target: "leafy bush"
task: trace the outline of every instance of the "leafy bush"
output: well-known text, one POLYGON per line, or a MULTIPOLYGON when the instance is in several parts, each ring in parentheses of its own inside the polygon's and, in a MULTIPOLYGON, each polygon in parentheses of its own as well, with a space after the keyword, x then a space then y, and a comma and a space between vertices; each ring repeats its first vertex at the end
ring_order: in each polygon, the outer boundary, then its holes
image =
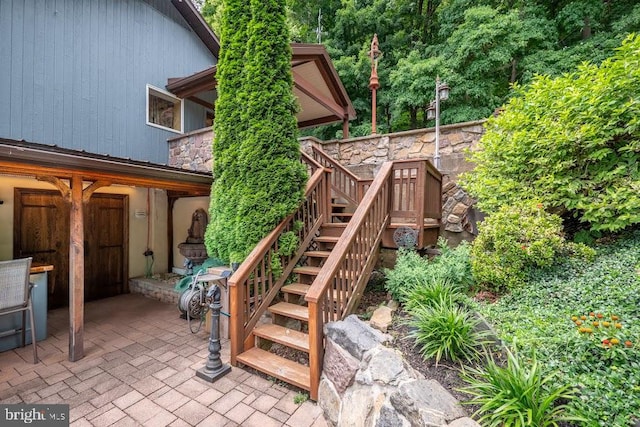
POLYGON ((448 248, 446 240, 439 238, 438 247, 441 254, 430 260, 421 256, 415 252, 401 247, 393 270, 385 270, 386 278, 386 288, 393 298, 401 302, 405 302, 409 293, 416 287, 445 281, 455 288, 464 291, 469 288, 473 281, 470 262, 470 245, 463 240, 455 249, 448 248))
POLYGON ((488 217, 479 226, 479 234, 473 243, 471 251, 471 266, 474 278, 481 287, 496 292, 503 292, 523 285, 529 271, 534 268, 544 268, 552 266, 559 255, 579 254, 588 257, 593 257, 593 250, 581 244, 566 242, 563 237, 561 219, 556 215, 549 214, 543 210, 540 204, 530 203, 518 206, 504 206, 488 217))
POLYGON ((412 329, 407 338, 415 339, 415 345, 419 347, 419 351, 425 359, 435 359, 436 364, 443 358, 451 361, 470 360, 477 358, 483 345, 488 343, 488 333, 477 329, 478 319, 465 309, 453 303, 450 299, 444 298, 428 306, 417 305, 412 311, 413 318, 407 322, 412 329))
POLYGON ((474 307, 493 325, 500 338, 507 343, 517 340, 521 354, 536 354, 544 372, 557 372, 559 383, 578 385, 580 398, 568 402, 571 412, 588 420, 578 425, 587 426, 620 427, 634 425, 640 413, 640 312, 640 231, 634 231, 612 243, 597 246, 597 255, 592 263, 579 258, 570 258, 546 270, 536 270, 528 277, 524 286, 513 290, 493 304, 475 303, 474 307), (592 311, 596 315, 601 312, 605 318, 596 332, 589 315, 592 311), (587 318, 582 325, 575 325, 570 318, 576 315, 580 321, 581 314, 587 318), (594 329, 592 334, 579 331, 587 323, 594 329), (617 316, 622 328, 616 328, 611 314, 617 316), (603 325, 604 321, 611 321, 613 327, 603 325), (614 337, 619 340, 619 344, 611 344, 614 337), (626 347, 625 341, 631 341, 631 347, 626 347), (607 338, 611 347, 602 342, 607 338))
POLYGON ((566 213, 577 218, 593 230, 621 230, 640 221, 640 96, 640 35, 628 37, 614 56, 606 60, 599 66, 583 64, 575 72, 556 78, 537 76, 530 85, 515 88, 515 94, 498 117, 489 119, 478 150, 471 154, 471 159, 477 166, 460 180, 463 187, 478 199, 478 205, 484 212, 494 212, 503 206, 513 205, 524 200, 538 199, 559 214, 566 213))
POLYGON ((462 378, 470 385, 461 390, 473 396, 471 400, 463 403, 481 406, 473 416, 480 415, 478 422, 484 426, 495 427, 522 427, 529 426, 533 427, 558 426, 558 421, 577 421, 581 419, 566 414, 567 406, 556 402, 573 399, 575 395, 569 385, 554 386, 550 383, 556 381, 555 376, 549 375, 545 376, 540 365, 535 358, 526 364, 511 352, 507 352, 507 362, 505 367, 499 366, 492 358, 488 358, 483 368, 469 368, 463 371, 462 378))

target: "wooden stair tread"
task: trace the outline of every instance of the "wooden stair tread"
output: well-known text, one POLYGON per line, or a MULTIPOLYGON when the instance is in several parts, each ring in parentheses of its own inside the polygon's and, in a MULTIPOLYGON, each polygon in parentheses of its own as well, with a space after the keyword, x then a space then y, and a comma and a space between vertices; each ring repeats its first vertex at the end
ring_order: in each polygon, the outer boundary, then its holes
POLYGON ((338 242, 339 238, 340 237, 326 236, 319 236, 314 239, 318 242, 334 243, 338 242))
POLYGON ((346 225, 349 223, 325 223, 321 226, 324 228, 346 228, 346 225))
POLYGON ((308 321, 309 316, 308 311, 308 307, 290 303, 284 302, 279 302, 269 307, 268 311, 272 313, 304 321, 308 321))
POLYGON ((311 286, 311 285, 307 284, 297 283, 291 283, 293 284, 286 285, 281 288, 281 291, 285 293, 295 294, 300 295, 306 295, 306 294, 311 286))
MULTIPOLYGON (((406 227, 414 229, 415 228, 419 228, 419 226, 414 223, 403 223, 393 222, 388 225, 388 228, 395 228, 406 227)), ((429 228, 439 228, 441 224, 435 223, 425 223, 422 227, 426 229, 429 228)))
POLYGON ((310 371, 308 367, 258 348, 254 347, 236 356, 237 360, 246 365, 272 376, 306 390, 310 390, 310 371))
POLYGON ((347 217, 352 217, 354 213, 352 212, 333 212, 332 211, 331 216, 336 217, 342 216, 347 217))
POLYGON ((320 272, 321 268, 322 267, 307 266, 303 266, 301 267, 297 267, 293 269, 293 272, 297 274, 312 275, 316 275, 320 272))
POLYGON ((308 334, 281 326, 273 324, 261 324, 256 327, 253 332, 255 335, 284 345, 305 352, 309 353, 309 338, 308 334))
POLYGON ((331 206, 335 208, 345 208, 349 206, 349 204, 345 203, 334 203, 332 202, 331 206))
POLYGON ((305 253, 304 251, 304 256, 311 257, 322 258, 326 258, 332 253, 329 251, 306 251, 305 253))

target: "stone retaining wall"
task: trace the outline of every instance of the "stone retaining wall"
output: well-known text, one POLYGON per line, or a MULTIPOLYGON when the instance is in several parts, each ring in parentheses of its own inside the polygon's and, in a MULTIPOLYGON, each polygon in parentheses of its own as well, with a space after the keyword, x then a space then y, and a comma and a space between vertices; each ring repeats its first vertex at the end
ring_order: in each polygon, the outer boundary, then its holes
POLYGON ((468 417, 455 398, 435 380, 427 379, 408 365, 399 352, 383 345, 392 337, 370 327, 353 315, 342 321, 325 324, 326 348, 322 375, 318 393, 318 405, 323 409, 326 420, 334 426, 354 427, 363 426, 385 427, 389 426, 406 427, 440 426, 459 427, 480 427, 477 423, 468 417))
MULTIPOLYGON (((476 222, 479 218, 479 213, 474 210, 475 201, 454 183, 461 173, 472 169, 473 165, 465 160, 465 151, 475 149, 484 131, 484 121, 475 121, 444 126, 440 128, 441 171, 443 175, 443 212, 441 234, 453 244, 457 244, 461 240, 471 240, 476 233, 476 222)), ((339 140, 322 141, 312 137, 304 137, 299 140, 304 151, 310 152, 313 144, 321 146, 323 150, 362 178, 371 178, 385 161, 422 158, 432 159, 435 148, 435 133, 433 127, 389 134, 375 135, 339 140)), ((209 127, 169 140, 169 165, 183 169, 207 172, 211 171, 213 162, 211 146, 213 139, 213 132, 209 127)))

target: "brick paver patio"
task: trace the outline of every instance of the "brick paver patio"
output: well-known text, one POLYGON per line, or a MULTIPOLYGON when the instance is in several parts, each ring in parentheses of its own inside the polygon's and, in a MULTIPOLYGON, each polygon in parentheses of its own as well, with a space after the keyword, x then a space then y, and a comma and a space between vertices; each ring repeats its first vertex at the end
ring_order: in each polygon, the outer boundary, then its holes
MULTIPOLYGON (((203 367, 207 355, 208 335, 203 329, 197 334, 191 334, 174 305, 163 303, 134 294, 130 294, 86 303, 85 308, 85 357, 77 362, 68 362, 68 309, 51 310, 48 314, 48 338, 38 343, 40 363, 33 365, 30 346, 0 353, 0 403, 66 403, 70 405, 71 426, 256 426, 260 427, 281 426, 302 427, 327 425, 318 406, 309 400, 299 405, 294 403, 296 392, 261 377, 236 368, 213 384, 195 377, 195 370, 203 367)), ((229 344, 223 340, 222 360, 228 364, 229 344)))

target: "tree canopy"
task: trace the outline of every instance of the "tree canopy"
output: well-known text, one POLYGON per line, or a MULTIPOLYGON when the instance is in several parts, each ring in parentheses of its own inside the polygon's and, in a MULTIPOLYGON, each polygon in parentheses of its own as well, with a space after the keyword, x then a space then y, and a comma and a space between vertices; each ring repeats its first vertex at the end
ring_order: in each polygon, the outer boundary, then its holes
MULTIPOLYGON (((439 76, 451 86, 451 96, 442 107, 441 119, 444 124, 486 118, 513 95, 511 84, 530 82, 536 74, 555 76, 571 71, 585 61, 597 64, 607 58, 629 33, 640 30, 640 4, 635 0, 349 0, 319 0, 315 1, 287 0, 287 19, 293 41, 316 43, 320 32, 322 44, 326 46, 356 110, 358 117, 351 125, 352 135, 366 134, 370 131, 371 97, 368 85, 370 66, 367 54, 373 34, 377 33, 383 54, 378 70, 381 86, 378 90, 378 132, 397 131, 433 125, 426 118, 426 110, 433 95, 436 77, 439 76), (320 27, 318 16, 321 10, 320 27)), ((217 25, 221 0, 206 0, 203 9, 205 16, 217 25)), ((335 125, 312 130, 315 135, 325 139, 340 136, 342 127, 335 125)))

